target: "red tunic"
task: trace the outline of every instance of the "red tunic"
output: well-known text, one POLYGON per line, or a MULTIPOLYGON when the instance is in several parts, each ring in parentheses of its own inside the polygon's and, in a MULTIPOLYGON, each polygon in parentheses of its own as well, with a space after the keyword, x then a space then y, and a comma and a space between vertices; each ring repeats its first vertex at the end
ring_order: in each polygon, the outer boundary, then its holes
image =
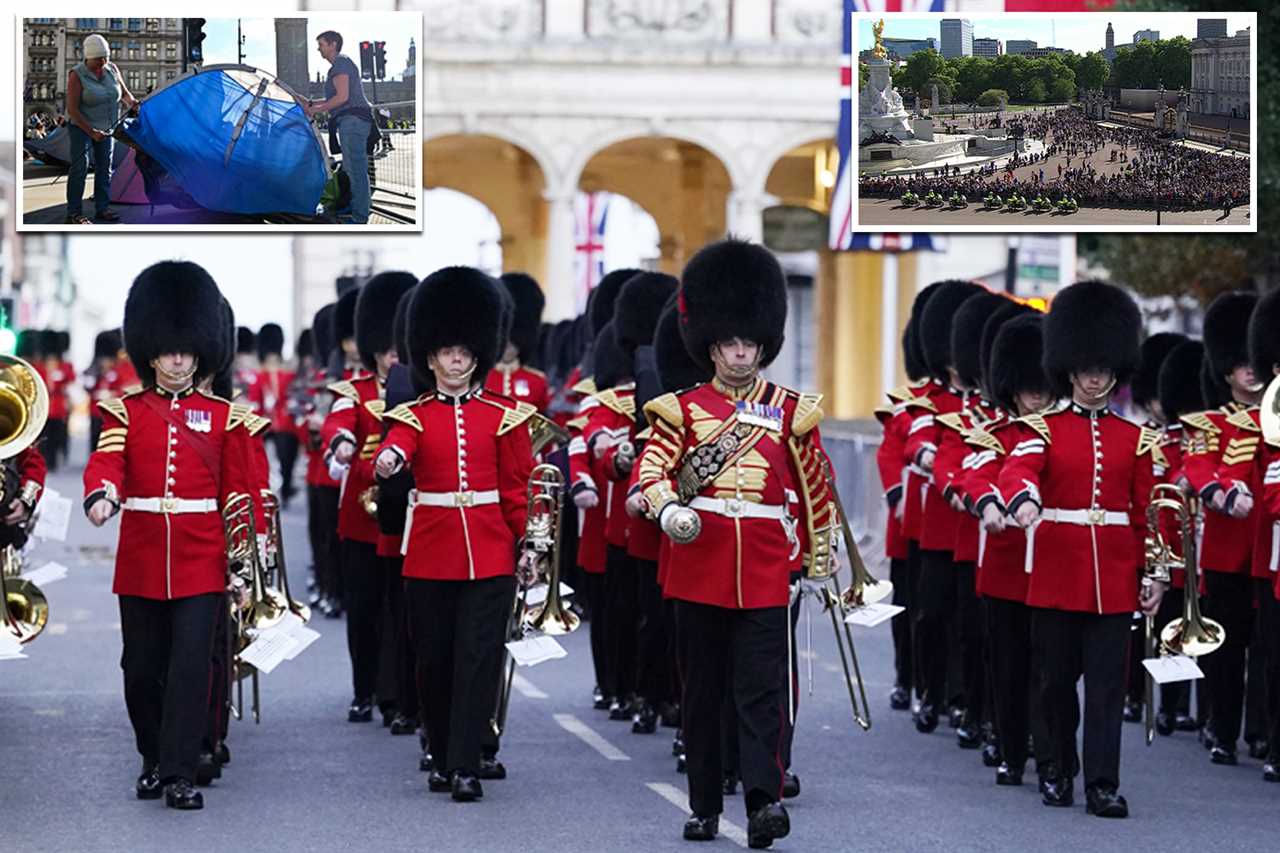
POLYGON ((929 380, 912 398, 903 401, 907 422, 905 426, 906 436, 903 441, 901 465, 903 470, 904 497, 902 524, 904 536, 911 542, 919 542, 923 517, 924 497, 927 490, 930 473, 918 465, 918 456, 926 449, 936 450, 936 444, 930 444, 924 432, 933 428, 935 424, 934 417, 938 411, 933 398, 947 391, 944 386, 935 380, 929 380))
POLYGON ((370 373, 348 381, 344 380, 328 387, 336 397, 321 431, 321 440, 325 448, 326 459, 331 458, 339 446, 348 442, 354 445, 355 452, 342 479, 338 526, 338 533, 341 538, 375 545, 380 535, 377 519, 366 511, 360 500, 361 494, 375 485, 372 460, 382 438, 381 420, 385 403, 385 390, 381 381, 370 373))
POLYGON ((288 391, 295 375, 293 371, 277 368, 264 368, 257 371, 246 390, 246 397, 254 412, 269 419, 271 430, 277 432, 291 431, 293 423, 288 411, 288 391))
POLYGON ((538 370, 520 365, 498 365, 487 374, 484 385, 484 389, 502 396, 532 405, 541 413, 546 413, 550 402, 549 386, 545 374, 538 370))
POLYGON ((895 401, 893 405, 880 407, 875 412, 883 430, 882 441, 877 450, 876 459, 882 489, 888 509, 886 516, 885 548, 887 559, 906 559, 908 552, 908 541, 903 528, 902 518, 904 481, 902 459, 904 445, 911 418, 902 403, 895 401))
MULTIPOLYGON (((627 544, 627 553, 635 559, 655 562, 659 559, 663 538, 660 527, 652 520, 643 515, 636 517, 628 517, 627 544)), ((633 466, 628 482, 627 496, 639 492, 639 464, 633 466)))
MULTIPOLYGON (((1029 577, 1025 570, 1026 537, 1023 530, 1013 527, 996 534, 979 533, 979 551, 976 578, 976 591, 980 596, 1025 603, 1029 577)), ((1009 455, 1023 435, 1023 430, 1015 425, 1017 421, 1007 420, 969 434, 968 443, 976 451, 965 488, 979 518, 987 504, 993 503, 1003 511, 1005 507, 998 485, 1001 471, 1009 455)))
POLYGON ((1236 429, 1228 419, 1245 408, 1239 404, 1233 403, 1217 410, 1185 416, 1181 419, 1187 431, 1184 471, 1194 491, 1200 495, 1204 504, 1204 522, 1200 555, 1200 566, 1203 570, 1234 574, 1249 574, 1255 521, 1252 516, 1244 519, 1233 518, 1212 508, 1211 498, 1221 488, 1216 478, 1218 468, 1235 437, 1236 429))
POLYGON ((441 394, 425 395, 386 414, 390 427, 382 445, 398 454, 413 473, 416 492, 437 495, 452 493, 476 494, 497 491, 498 501, 454 506, 414 505, 412 492, 410 513, 406 521, 407 539, 403 569, 404 577, 437 580, 474 580, 514 574, 516 542, 524 535, 527 512, 527 484, 533 468, 532 446, 526 422, 535 410, 530 406, 477 389, 457 398, 441 394))
POLYGON ((1280 600, 1280 445, 1269 442, 1263 442, 1259 464, 1262 471, 1262 494, 1258 501, 1261 505, 1260 511, 1264 520, 1262 526, 1270 530, 1270 547, 1267 553, 1267 569, 1274 580, 1273 593, 1280 600))
POLYGON ((934 470, 925 492, 920 524, 920 548, 927 550, 953 552, 960 514, 950 506, 942 494, 942 488, 947 484, 939 477, 938 464, 944 465, 944 474, 948 464, 947 456, 963 457, 964 449, 957 437, 948 442, 947 455, 943 453, 943 440, 949 430, 939 421, 938 417, 962 411, 967 404, 969 392, 960 392, 939 385, 939 389, 930 396, 935 412, 916 417, 910 429, 906 448, 907 456, 916 463, 926 450, 935 450, 934 470))
POLYGON ((243 426, 248 410, 219 397, 191 390, 174 395, 151 388, 98 404, 104 423, 97 448, 91 455, 83 475, 87 508, 101 495, 123 502, 132 499, 212 500, 216 504, 206 511, 166 513, 123 507, 112 592, 154 599, 173 599, 223 591, 226 587, 226 543, 220 509, 232 493, 255 494, 259 485, 250 438, 243 426), (214 447, 219 471, 211 471, 198 451, 146 400, 156 401, 214 447))
POLYGON ((701 534, 689 544, 671 543, 665 574, 665 593, 673 598, 727 608, 743 609, 787 606, 791 573, 803 567, 825 566, 838 522, 823 474, 825 459, 816 429, 822 415, 819 395, 802 395, 759 379, 742 397, 742 404, 768 414, 760 427, 760 415, 738 414, 738 400, 713 382, 654 399, 644 407, 653 431, 640 459, 639 485, 645 496, 651 518, 659 519, 664 508, 677 501, 676 475, 684 456, 726 427, 738 424, 764 430, 764 437, 734 463, 726 466, 695 498, 725 501, 730 512, 737 502, 784 510, 795 522, 793 529, 785 519, 731 515, 696 507, 702 523, 701 534))
POLYGON ((629 384, 604 391, 596 395, 601 405, 595 408, 584 433, 595 481, 603 486, 601 502, 605 512, 604 538, 607 544, 620 548, 626 546, 629 520, 625 512, 629 475, 619 472, 616 466, 617 452, 622 445, 629 442, 634 445, 634 385, 629 384))
POLYGON ((33 445, 24 449, 14 458, 19 480, 19 491, 17 496, 25 502, 32 508, 37 504, 43 491, 47 473, 46 461, 37 447, 33 445))
MULTIPOLYGON (((587 396, 579 401, 579 414, 567 423, 571 436, 568 453, 569 469, 569 495, 573 496, 584 490, 600 491, 593 469, 591 453, 588 448, 584 432, 588 428, 593 414, 600 406, 599 401, 593 396, 587 396)), ((577 564, 588 573, 598 574, 605 572, 606 554, 605 529, 605 510, 604 500, 607 495, 601 495, 601 502, 589 509, 579 510, 578 515, 580 525, 577 564)))
POLYGON ((1026 600, 1030 606, 1105 614, 1131 612, 1137 607, 1138 577, 1142 567, 1146 509, 1154 481, 1153 464, 1159 460, 1159 434, 1105 411, 1092 413, 1071 403, 1051 413, 1024 417, 1015 428, 1020 434, 999 475, 999 490, 1012 513, 1027 499, 1044 508, 1043 520, 1033 529, 1032 568, 1026 600), (1079 523, 1050 519, 1053 512, 1070 512, 1078 519, 1096 518, 1107 523, 1079 523))
POLYGON ((1275 517, 1267 514, 1261 500, 1266 473, 1269 465, 1267 446, 1262 440, 1260 416, 1260 409, 1255 406, 1230 416, 1224 435, 1228 435, 1214 478, 1217 486, 1225 492, 1228 509, 1241 495, 1254 499, 1254 508, 1247 518, 1252 524, 1250 571, 1254 578, 1265 580, 1271 579, 1277 563, 1275 532, 1276 528, 1275 517))

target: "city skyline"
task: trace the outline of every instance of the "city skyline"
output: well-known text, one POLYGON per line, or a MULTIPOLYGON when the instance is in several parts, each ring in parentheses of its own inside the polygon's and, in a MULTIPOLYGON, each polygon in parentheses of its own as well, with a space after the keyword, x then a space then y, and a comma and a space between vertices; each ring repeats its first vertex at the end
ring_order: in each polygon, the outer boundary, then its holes
MULTIPOLYGON (((966 16, 942 15, 923 17, 893 14, 885 15, 884 37, 916 39, 930 37, 940 41, 941 20, 958 16, 973 23, 973 38, 995 38, 1006 44, 1009 39, 1037 41, 1039 47, 1062 47, 1080 54, 1104 50, 1106 23, 1111 22, 1115 30, 1117 47, 1130 43, 1135 32, 1156 29, 1165 40, 1180 36, 1193 40, 1196 36, 1196 21, 1202 18, 1226 18, 1228 36, 1250 26, 1253 18, 1247 13, 1210 14, 1206 13, 1102 13, 1075 13, 1069 16, 1046 14, 1003 15, 998 17, 971 15, 966 16)), ((858 51, 869 49, 875 46, 871 26, 880 16, 871 16, 858 20, 858 51)))
MULTIPOLYGON (((411 38, 417 45, 421 40, 421 20, 418 16, 393 13, 363 13, 358 15, 307 15, 309 79, 315 80, 318 72, 322 80, 328 73, 328 64, 319 56, 314 43, 315 37, 328 29, 341 33, 344 40, 342 52, 359 65, 359 41, 386 41, 387 80, 402 79, 411 38)), ((244 63, 276 73, 276 48, 275 17, 239 18, 244 39, 244 63)), ((205 27, 206 38, 203 44, 205 64, 236 63, 236 18, 210 18, 205 27)))

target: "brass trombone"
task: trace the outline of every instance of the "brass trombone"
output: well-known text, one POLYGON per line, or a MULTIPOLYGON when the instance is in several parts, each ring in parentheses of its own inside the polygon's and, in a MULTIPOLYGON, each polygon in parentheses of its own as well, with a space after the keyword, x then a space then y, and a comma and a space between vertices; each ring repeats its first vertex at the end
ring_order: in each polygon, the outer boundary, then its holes
POLYGON ((266 492, 262 494, 263 511, 267 521, 267 535, 265 551, 272 588, 279 592, 291 611, 305 623, 310 622, 311 610, 309 606, 292 598, 289 584, 282 531, 279 499, 273 492, 266 492))

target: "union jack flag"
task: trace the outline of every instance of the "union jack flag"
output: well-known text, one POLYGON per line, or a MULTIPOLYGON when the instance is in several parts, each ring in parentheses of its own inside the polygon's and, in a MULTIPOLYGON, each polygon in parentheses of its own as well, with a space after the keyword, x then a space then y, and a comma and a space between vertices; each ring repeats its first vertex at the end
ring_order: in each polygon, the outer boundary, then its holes
POLYGON ((852 14, 856 9, 855 0, 843 0, 844 10, 842 26, 842 56, 840 69, 842 94, 837 135, 837 143, 839 154, 839 165, 830 207, 828 246, 833 250, 847 250, 851 249, 852 227, 852 181, 856 177, 849 165, 851 138, 852 104, 852 14))
POLYGON ((605 192, 577 193, 575 200, 575 216, 574 223, 575 243, 576 305, 579 312, 585 309, 590 291, 598 284, 605 271, 605 232, 610 194, 605 192))

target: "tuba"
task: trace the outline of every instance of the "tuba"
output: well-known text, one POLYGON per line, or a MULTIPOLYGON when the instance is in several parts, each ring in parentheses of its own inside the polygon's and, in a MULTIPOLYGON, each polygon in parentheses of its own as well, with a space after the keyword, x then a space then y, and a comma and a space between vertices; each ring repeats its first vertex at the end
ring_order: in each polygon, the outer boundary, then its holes
MULTIPOLYGON (((17 356, 0 355, 0 506, 6 506, 19 495, 20 473, 11 460, 36 442, 44 427, 49 411, 48 392, 43 380, 32 365, 17 356)), ((0 622, 20 643, 27 644, 42 632, 48 620, 48 600, 37 585, 21 578, 20 550, 27 540, 27 531, 24 525, 0 525, 0 548, 4 548, 0 564, 0 599, 4 606, 0 622)))
POLYGON ((1276 376, 1266 388, 1260 406, 1260 419, 1264 440, 1275 447, 1280 447, 1280 376, 1276 376))

